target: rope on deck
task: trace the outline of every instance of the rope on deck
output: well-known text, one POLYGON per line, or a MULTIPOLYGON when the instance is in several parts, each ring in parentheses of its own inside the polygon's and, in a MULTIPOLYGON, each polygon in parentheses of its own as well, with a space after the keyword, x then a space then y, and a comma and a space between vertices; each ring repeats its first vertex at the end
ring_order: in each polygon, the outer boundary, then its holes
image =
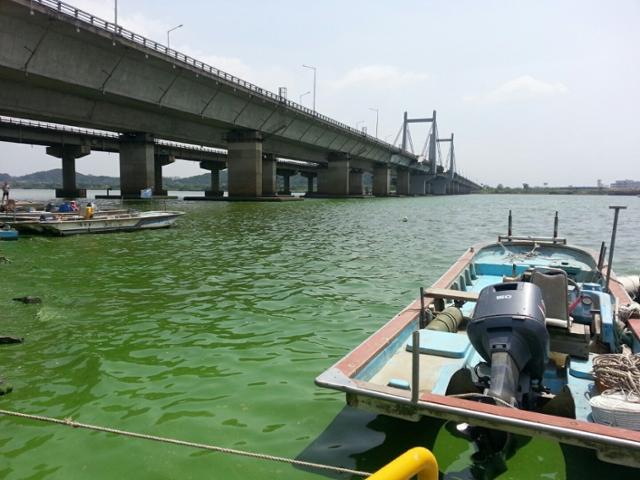
POLYGON ((640 354, 602 354, 595 357, 592 363, 594 376, 603 389, 622 392, 628 395, 633 394, 640 399, 640 354))
POLYGON ((11 411, 0 409, 0 414, 3 415, 73 427, 108 433, 129 437, 195 448, 241 456, 284 463, 297 466, 348 474, 363 477, 368 477, 372 473, 316 463, 303 461, 282 457, 234 449, 211 445, 146 434, 127 431, 113 428, 94 425, 77 422, 69 418, 65 419, 60 419, 38 415, 11 411))

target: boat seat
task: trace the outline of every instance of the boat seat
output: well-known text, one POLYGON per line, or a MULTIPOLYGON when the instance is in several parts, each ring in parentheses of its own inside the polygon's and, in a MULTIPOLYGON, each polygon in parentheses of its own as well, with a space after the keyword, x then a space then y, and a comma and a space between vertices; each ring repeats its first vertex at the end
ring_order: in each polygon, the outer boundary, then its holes
POLYGON ((568 281, 566 271, 559 269, 546 269, 535 269, 531 276, 531 282, 539 287, 541 291, 546 310, 546 316, 562 320, 569 321, 568 302, 568 281))

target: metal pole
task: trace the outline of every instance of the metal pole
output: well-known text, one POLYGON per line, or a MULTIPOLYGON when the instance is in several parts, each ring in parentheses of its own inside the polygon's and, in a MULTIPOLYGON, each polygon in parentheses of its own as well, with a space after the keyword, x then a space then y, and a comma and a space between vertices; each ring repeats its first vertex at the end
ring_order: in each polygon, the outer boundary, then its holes
POLYGON ((405 110, 404 115, 403 125, 402 134, 402 142, 401 147, 403 151, 406 151, 407 141, 407 134, 408 118, 408 114, 405 110))
POLYGON ((316 91, 317 69, 316 67, 303 64, 302 66, 305 68, 312 69, 314 73, 313 80, 313 110, 315 113, 316 109, 316 91))
POLYGON ((378 127, 379 113, 379 109, 370 107, 369 109, 376 112, 376 120, 375 135, 377 139, 378 137, 378 127))
POLYGON ((609 208, 614 210, 614 220, 609 250, 609 258, 607 268, 606 282, 605 287, 608 293, 610 291, 609 285, 610 279, 613 259, 614 251, 617 229, 618 218, 619 214, 619 210, 628 208, 625 206, 610 206, 609 208))
POLYGON ((558 225, 559 221, 558 216, 558 211, 555 212, 554 225, 554 229, 553 238, 554 240, 557 238, 558 234, 558 225))
POLYGON ((513 211, 509 210, 508 221, 508 238, 510 239, 512 235, 512 212, 513 211))
POLYGON ((421 329, 426 327, 426 322, 424 306, 424 287, 420 287, 420 307, 419 324, 419 328, 421 329))
POLYGON ((116 28, 116 32, 117 32, 118 18, 118 0, 115 0, 114 11, 114 24, 116 28))
POLYGON ((597 267, 599 271, 603 269, 606 249, 605 243, 606 242, 602 241, 599 254, 597 267))
POLYGON ((183 25, 183 23, 172 28, 167 31, 167 48, 170 48, 170 33, 175 30, 181 28, 183 25))
POLYGON ((419 396, 419 359, 420 351, 419 353, 420 345, 420 334, 419 330, 415 330, 412 334, 412 346, 413 344, 412 353, 412 374, 411 395, 411 399, 412 403, 417 403, 419 396))

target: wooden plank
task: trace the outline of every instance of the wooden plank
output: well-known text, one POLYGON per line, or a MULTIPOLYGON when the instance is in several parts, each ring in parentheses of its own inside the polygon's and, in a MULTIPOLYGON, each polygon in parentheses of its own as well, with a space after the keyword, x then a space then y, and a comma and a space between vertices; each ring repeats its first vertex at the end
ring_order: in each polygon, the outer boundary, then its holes
POLYGON ((425 290, 425 297, 434 299, 441 298, 453 300, 475 302, 478 300, 479 293, 475 292, 470 292, 450 289, 442 288, 429 288, 425 290))

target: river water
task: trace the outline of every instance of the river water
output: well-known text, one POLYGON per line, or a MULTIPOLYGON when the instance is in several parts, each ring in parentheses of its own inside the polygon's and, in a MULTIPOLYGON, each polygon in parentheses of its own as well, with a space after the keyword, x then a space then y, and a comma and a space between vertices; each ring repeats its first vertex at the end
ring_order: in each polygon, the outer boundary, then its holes
MULTIPOLYGON (((300 201, 279 203, 167 202, 133 204, 140 209, 180 209, 188 213, 167 230, 55 238, 30 237, 0 244, 0 253, 12 261, 1 265, 0 333, 25 336, 25 344, 0 346, 0 375, 14 385, 13 393, 0 398, 1 408, 234 448, 372 471, 411 446, 422 445, 432 448, 447 479, 470 478, 472 448, 437 422, 406 423, 345 408, 344 395, 316 387, 312 380, 415 298, 421 285, 430 286, 469 245, 505 234, 508 209, 513 209, 515 234, 552 235, 554 211, 560 213, 560 233, 574 243, 597 250, 602 240, 609 241, 613 215, 608 204, 628 205, 621 215, 614 267, 618 274, 639 273, 640 197, 469 195, 442 197, 300 201), (27 294, 42 297, 42 305, 26 305, 10 300, 27 294)), ((109 479, 270 478, 303 479, 342 478, 286 465, 5 417, 0 419, 0 479, 109 479)), ((509 469, 497 478, 633 478, 633 470, 599 462, 591 452, 534 438, 523 443, 507 463, 509 469)), ((51 192, 21 191, 13 196, 46 199, 51 192)))

